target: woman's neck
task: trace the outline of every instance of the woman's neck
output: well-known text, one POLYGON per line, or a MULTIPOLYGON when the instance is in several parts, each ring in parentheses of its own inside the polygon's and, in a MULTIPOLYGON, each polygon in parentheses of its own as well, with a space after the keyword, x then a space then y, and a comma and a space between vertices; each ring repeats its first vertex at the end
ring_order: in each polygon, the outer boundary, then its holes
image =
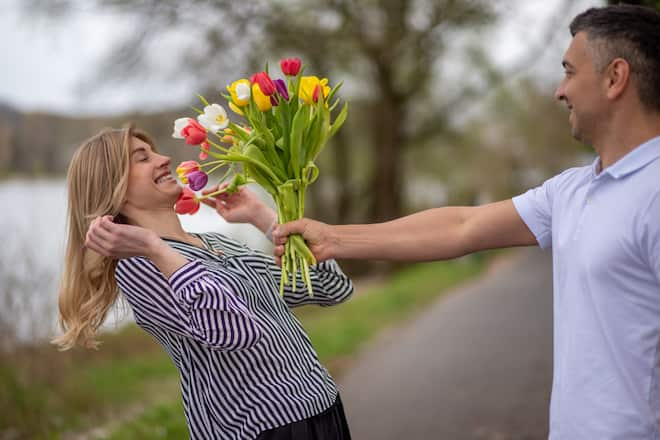
POLYGON ((129 223, 138 226, 155 231, 161 237, 176 239, 183 241, 187 241, 189 236, 182 227, 180 220, 171 207, 166 209, 155 209, 155 210, 131 212, 127 217, 129 223))

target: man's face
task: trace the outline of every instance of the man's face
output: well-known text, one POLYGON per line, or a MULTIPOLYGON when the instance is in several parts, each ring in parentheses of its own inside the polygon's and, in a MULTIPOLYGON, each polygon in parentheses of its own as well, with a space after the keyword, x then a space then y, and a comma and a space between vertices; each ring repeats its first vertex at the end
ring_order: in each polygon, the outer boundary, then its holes
POLYGON ((564 56, 563 63, 565 74, 555 93, 556 98, 565 102, 570 112, 569 121, 573 137, 586 144, 593 145, 594 136, 603 122, 609 104, 606 98, 606 93, 607 80, 604 75, 595 70, 593 55, 585 32, 579 32, 574 37, 564 56))

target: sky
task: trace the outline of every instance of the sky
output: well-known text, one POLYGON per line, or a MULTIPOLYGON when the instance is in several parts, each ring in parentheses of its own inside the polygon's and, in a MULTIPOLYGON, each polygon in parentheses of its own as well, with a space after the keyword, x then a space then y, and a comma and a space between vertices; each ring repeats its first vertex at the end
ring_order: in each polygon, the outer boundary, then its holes
MULTIPOLYGON (((138 24, 129 21, 123 16, 82 9, 63 20, 51 20, 38 14, 26 16, 19 0, 0 0, 2 11, 0 15, 0 52, 4 65, 0 72, 0 101, 24 111, 47 111, 68 114, 115 114, 128 111, 147 111, 181 106, 189 103, 196 90, 194 78, 184 76, 164 79, 157 76, 148 81, 125 81, 86 95, 80 93, 80 83, 110 50, 122 32, 130 32, 138 24)), ((541 50, 539 46, 547 46, 543 33, 561 5, 567 4, 561 0, 501 0, 497 5, 503 16, 493 29, 478 37, 485 42, 487 51, 498 66, 507 69, 527 53, 538 51, 540 57, 524 70, 549 83, 559 79, 562 72, 560 62, 563 51, 570 41, 567 26, 572 16, 591 6, 598 6, 601 2, 589 0, 574 0, 562 14, 562 19, 555 24, 556 37, 551 42, 547 50, 541 50)), ((162 63, 174 62, 166 55, 176 50, 177 37, 160 42, 161 47, 154 48, 162 63)))

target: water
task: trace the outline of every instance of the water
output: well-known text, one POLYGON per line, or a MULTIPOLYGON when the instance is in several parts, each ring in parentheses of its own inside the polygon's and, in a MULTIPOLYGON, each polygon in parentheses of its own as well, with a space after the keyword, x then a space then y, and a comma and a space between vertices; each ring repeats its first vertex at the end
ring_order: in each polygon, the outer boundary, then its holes
MULTIPOLYGON (((0 244, 0 330, 11 328, 18 340, 27 341, 51 337, 56 330, 57 305, 57 289, 63 265, 66 231, 66 210, 67 204, 65 179, 13 179, 0 183, 0 229, 2 236, 0 244)), ((272 248, 268 240, 252 225, 226 223, 212 208, 202 205, 200 211, 192 216, 187 215, 179 216, 185 230, 192 232, 220 232, 239 240, 254 248, 270 253, 272 248)), ((113 310, 106 326, 113 327, 131 318, 125 312, 113 310)), ((268 196, 258 188, 250 187, 267 201, 268 196)))

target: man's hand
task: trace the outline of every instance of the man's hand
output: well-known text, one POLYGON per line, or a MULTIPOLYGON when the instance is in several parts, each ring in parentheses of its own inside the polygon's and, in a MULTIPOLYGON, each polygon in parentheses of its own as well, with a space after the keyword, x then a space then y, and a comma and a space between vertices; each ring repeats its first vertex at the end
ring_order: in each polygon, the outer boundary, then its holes
MULTIPOLYGON (((277 220, 277 214, 256 196, 257 195, 242 185, 235 194, 223 193, 208 199, 203 199, 202 202, 214 209, 229 223, 249 223, 266 233, 277 220)), ((203 195, 209 194, 225 188, 230 184, 226 182, 219 186, 215 186, 202 192, 203 195)))
POLYGON ((128 258, 135 256, 152 256, 163 242, 155 232, 141 227, 114 223, 111 216, 107 216, 99 217, 92 221, 86 235, 85 246, 90 249, 104 256, 116 259, 128 258))
POLYGON ((302 235, 311 251, 318 262, 334 258, 333 251, 336 240, 332 234, 331 226, 327 224, 306 218, 280 225, 273 231, 273 239, 275 246, 274 253, 277 264, 281 266, 281 257, 284 253, 286 243, 289 235, 296 234, 302 235))

